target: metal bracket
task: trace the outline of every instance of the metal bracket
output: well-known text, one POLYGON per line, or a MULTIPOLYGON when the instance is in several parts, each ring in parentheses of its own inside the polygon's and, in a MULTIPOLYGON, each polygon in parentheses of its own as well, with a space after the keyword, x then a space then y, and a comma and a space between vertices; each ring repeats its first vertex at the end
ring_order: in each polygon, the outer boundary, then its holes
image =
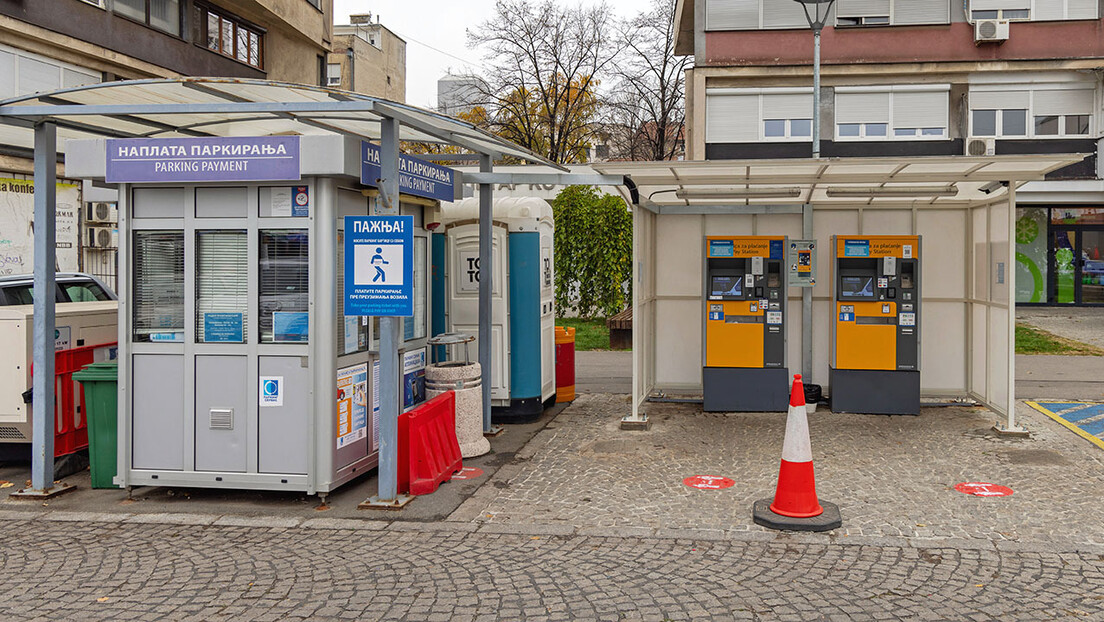
POLYGON ((357 505, 358 509, 396 510, 400 510, 413 500, 415 496, 399 494, 395 499, 387 500, 382 500, 377 496, 373 496, 357 505))
POLYGON ((40 501, 49 499, 76 490, 76 486, 60 481, 54 481, 51 487, 40 490, 31 488, 21 489, 10 494, 10 498, 20 500, 40 501))

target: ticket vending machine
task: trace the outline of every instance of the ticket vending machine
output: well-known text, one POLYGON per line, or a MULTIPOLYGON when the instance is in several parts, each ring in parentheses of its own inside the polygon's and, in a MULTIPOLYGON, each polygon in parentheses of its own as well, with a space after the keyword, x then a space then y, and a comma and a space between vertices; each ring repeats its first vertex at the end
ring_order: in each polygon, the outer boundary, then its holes
POLYGON ((832 242, 833 256, 833 301, 834 318, 831 324, 831 354, 829 378, 832 409, 837 412, 884 414, 920 414, 920 392, 921 241, 919 236, 834 236, 832 242))
POLYGON ((786 283, 784 265, 787 238, 780 236, 710 236, 705 239, 705 262, 703 342, 703 402, 705 411, 751 412, 756 411, 786 411, 788 406, 789 374, 786 364, 786 283))

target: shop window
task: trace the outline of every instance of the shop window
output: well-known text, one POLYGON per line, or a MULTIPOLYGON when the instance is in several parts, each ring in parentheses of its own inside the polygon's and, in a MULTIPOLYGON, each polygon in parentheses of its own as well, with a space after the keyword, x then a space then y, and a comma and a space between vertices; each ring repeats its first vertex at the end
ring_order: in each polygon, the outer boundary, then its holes
POLYGON ((139 231, 134 234, 133 313, 133 341, 138 342, 183 342, 184 320, 184 234, 180 231, 139 231))
POLYGON ((163 31, 177 36, 181 36, 181 7, 180 0, 114 0, 113 11, 118 14, 163 31))
POLYGON ((197 6, 198 23, 205 24, 205 44, 208 49, 262 70, 264 53, 263 44, 263 31, 244 23, 239 19, 206 6, 197 6))
POLYGON ((199 231, 196 235, 196 341, 200 343, 224 342, 242 343, 247 333, 248 287, 248 265, 247 236, 245 231, 199 231))
POLYGON ((260 232, 259 247, 259 316, 258 320, 261 342, 307 342, 309 321, 309 268, 308 235, 306 230, 269 230, 260 232))

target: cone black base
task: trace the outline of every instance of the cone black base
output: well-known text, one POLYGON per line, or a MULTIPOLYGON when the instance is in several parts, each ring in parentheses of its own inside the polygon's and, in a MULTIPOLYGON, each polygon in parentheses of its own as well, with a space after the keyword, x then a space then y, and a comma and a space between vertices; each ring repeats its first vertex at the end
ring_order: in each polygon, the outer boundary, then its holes
POLYGON ((770 529, 797 531, 827 531, 841 527, 842 521, 838 506, 834 504, 823 500, 818 501, 824 511, 818 516, 807 518, 797 518, 779 515, 769 509, 774 498, 766 498, 755 502, 753 506, 753 519, 755 523, 770 529))

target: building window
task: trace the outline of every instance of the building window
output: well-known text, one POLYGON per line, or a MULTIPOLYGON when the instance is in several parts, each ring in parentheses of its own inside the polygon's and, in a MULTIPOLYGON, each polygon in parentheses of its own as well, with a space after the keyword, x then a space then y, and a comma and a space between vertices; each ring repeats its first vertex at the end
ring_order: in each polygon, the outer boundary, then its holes
POLYGON ((327 86, 341 86, 341 63, 329 63, 326 68, 327 86))
POLYGON ((997 20, 1022 21, 1030 19, 1030 9, 999 9, 997 10, 975 10, 971 11, 971 16, 973 20, 997 20))
POLYGON ((836 140, 884 140, 899 139, 936 140, 945 138, 947 133, 949 102, 949 85, 926 85, 920 88, 913 86, 887 87, 837 87, 835 107, 836 115, 836 140))
POLYGON ((207 7, 197 7, 200 22, 206 24, 204 44, 211 50, 259 69, 263 69, 264 55, 263 38, 264 34, 261 30, 248 25, 233 17, 216 11, 207 7))
POLYGON ((949 23, 949 7, 946 0, 838 0, 836 8, 836 25, 842 27, 878 26, 918 24, 942 24, 949 23))
POLYGON ((307 2, 316 8, 320 10, 321 10, 321 0, 307 0, 307 2))
POLYGON ((118 14, 163 31, 177 36, 181 36, 181 5, 180 0, 114 0, 113 11, 118 14))
POLYGON ((975 91, 970 93, 971 117, 971 135, 1003 138, 1014 137, 1033 138, 1090 136, 1092 131, 1092 113, 1095 96, 1094 90, 1085 88, 1051 88, 1028 90, 975 91))
POLYGON ((709 89, 706 99, 706 143, 749 143, 761 141, 808 141, 812 136, 812 89, 721 89, 709 89))

